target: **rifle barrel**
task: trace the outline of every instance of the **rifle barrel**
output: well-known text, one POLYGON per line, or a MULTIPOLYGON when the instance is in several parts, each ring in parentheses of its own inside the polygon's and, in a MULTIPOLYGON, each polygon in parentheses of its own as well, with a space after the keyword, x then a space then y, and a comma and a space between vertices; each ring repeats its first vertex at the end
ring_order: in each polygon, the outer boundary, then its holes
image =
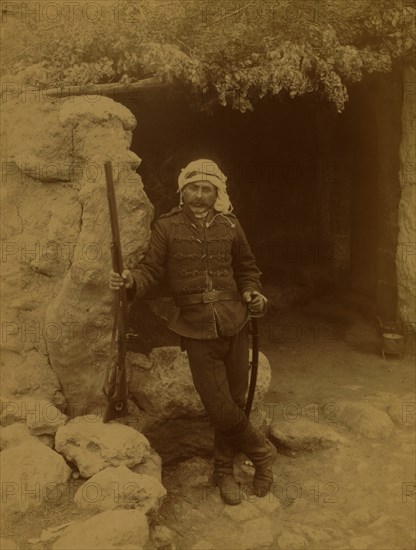
POLYGON ((112 245, 111 243, 113 270, 117 273, 122 273, 123 269, 123 263, 121 251, 120 233, 117 212, 117 205, 115 195, 112 165, 110 161, 106 161, 104 165, 106 178, 107 196, 109 206, 111 230, 112 234, 112 245))

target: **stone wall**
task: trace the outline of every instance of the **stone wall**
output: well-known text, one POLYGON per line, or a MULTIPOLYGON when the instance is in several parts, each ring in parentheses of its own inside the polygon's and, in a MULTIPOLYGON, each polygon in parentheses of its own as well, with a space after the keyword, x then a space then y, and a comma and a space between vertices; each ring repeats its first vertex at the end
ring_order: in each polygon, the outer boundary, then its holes
POLYGON ((398 286, 398 316, 405 325, 405 332, 415 334, 416 320, 416 184, 415 176, 416 156, 416 72, 414 67, 407 67, 404 72, 403 81, 402 139, 400 149, 400 158, 401 162, 400 175, 401 196, 398 213, 399 217, 399 227, 396 259, 398 286))
MULTIPOLYGON (((17 97, 3 103, 2 199, 2 298, 8 308, 2 312, 2 377, 9 381, 21 371, 21 377, 48 368, 51 388, 37 388, 35 375, 33 387, 27 389, 28 393, 44 393, 43 397, 54 398, 55 403, 64 406, 64 392, 71 417, 103 404, 102 383, 109 360, 112 323, 111 312, 112 294, 108 286, 108 274, 110 266, 110 233, 103 164, 106 159, 113 162, 124 258, 127 267, 139 262, 148 243, 153 208, 143 189, 141 178, 135 171, 141 160, 129 148, 136 120, 127 108, 105 97, 86 96, 53 101, 17 97)), ((2 397, 9 400, 23 393, 22 388, 8 384, 10 392, 2 397)))

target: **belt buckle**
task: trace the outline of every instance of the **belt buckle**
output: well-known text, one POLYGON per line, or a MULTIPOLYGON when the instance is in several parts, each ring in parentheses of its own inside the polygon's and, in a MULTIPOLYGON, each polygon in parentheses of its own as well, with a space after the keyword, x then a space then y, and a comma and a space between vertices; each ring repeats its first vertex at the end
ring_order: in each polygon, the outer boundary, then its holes
POLYGON ((219 300, 218 293, 218 291, 216 290, 209 290, 202 293, 203 299, 203 303, 209 303, 214 302, 219 300))

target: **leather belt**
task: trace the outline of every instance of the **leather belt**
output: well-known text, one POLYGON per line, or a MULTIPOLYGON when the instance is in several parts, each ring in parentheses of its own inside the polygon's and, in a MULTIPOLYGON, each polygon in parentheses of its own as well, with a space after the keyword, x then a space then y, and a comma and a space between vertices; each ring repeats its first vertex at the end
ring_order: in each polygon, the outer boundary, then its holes
POLYGON ((179 307, 187 305, 191 305, 201 303, 210 303, 219 301, 224 300, 230 300, 241 301, 241 295, 237 291, 215 290, 208 290, 202 293, 186 295, 176 296, 175 301, 176 305, 179 307))

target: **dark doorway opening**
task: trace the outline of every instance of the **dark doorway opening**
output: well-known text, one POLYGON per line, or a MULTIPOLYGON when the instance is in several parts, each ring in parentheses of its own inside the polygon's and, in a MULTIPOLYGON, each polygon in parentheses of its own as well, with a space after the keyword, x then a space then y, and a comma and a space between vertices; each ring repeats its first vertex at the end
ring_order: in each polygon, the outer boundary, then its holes
POLYGON ((228 177, 228 187, 235 214, 239 217, 263 273, 263 283, 277 287, 276 301, 282 306, 304 301, 309 297, 336 290, 351 292, 361 296, 372 311, 377 312, 386 320, 395 318, 397 287, 395 269, 395 257, 397 245, 397 210, 400 194, 398 175, 401 126, 401 81, 397 74, 370 77, 353 88, 345 112, 340 116, 332 105, 319 102, 313 95, 293 100, 282 98, 264 99, 257 104, 254 112, 242 113, 218 106, 212 115, 193 110, 184 98, 173 98, 166 89, 142 91, 139 96, 118 98, 135 114, 138 122, 131 148, 143 159, 139 169, 147 194, 154 205, 156 217, 178 204, 177 175, 188 162, 197 158, 209 158, 215 161, 228 177))

